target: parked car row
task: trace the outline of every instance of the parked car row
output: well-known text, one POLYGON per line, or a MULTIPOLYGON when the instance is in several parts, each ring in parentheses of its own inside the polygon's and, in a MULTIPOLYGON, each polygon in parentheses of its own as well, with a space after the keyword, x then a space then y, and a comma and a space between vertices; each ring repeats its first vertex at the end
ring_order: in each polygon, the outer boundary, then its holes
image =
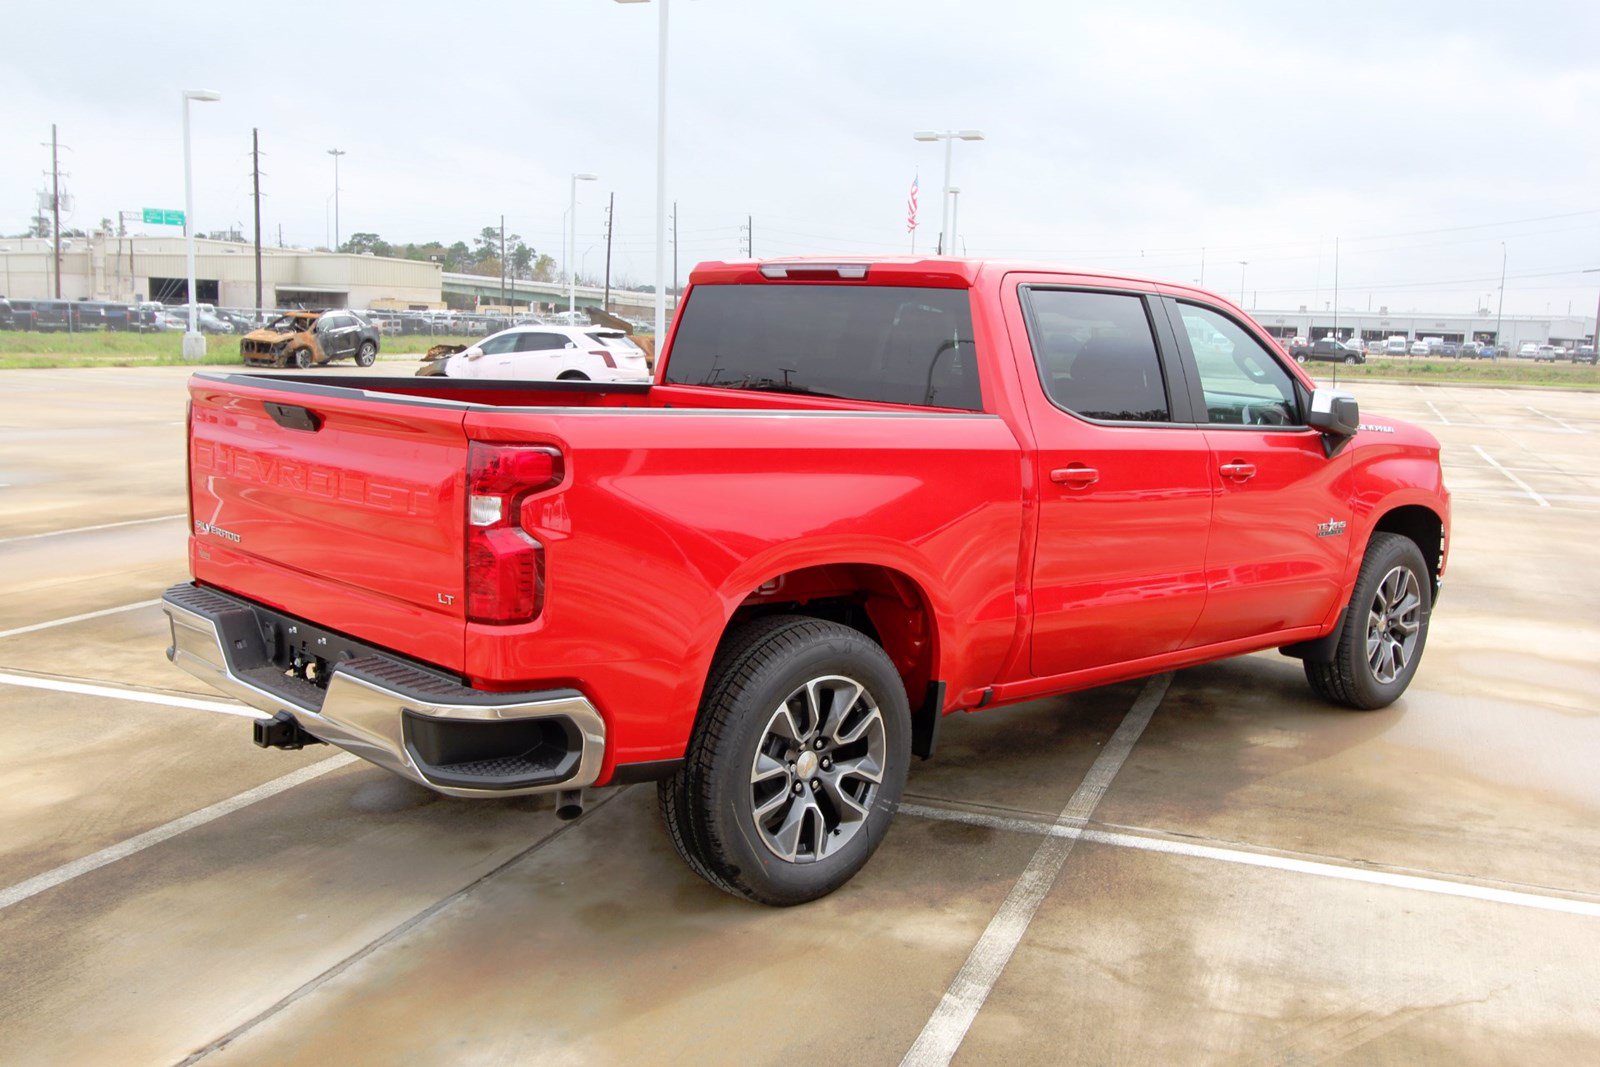
MULTIPOLYGON (((1435 357, 1453 359, 1500 359, 1513 355, 1506 347, 1479 341, 1455 341, 1426 337, 1413 339, 1400 335, 1364 340, 1352 338, 1343 340, 1328 335, 1314 341, 1300 336, 1279 338, 1282 348, 1300 363, 1319 361, 1361 364, 1370 356, 1435 357)), ((1516 358, 1545 362, 1567 361, 1592 364, 1598 363, 1594 345, 1568 346, 1530 341, 1522 343, 1515 352, 1516 358)))

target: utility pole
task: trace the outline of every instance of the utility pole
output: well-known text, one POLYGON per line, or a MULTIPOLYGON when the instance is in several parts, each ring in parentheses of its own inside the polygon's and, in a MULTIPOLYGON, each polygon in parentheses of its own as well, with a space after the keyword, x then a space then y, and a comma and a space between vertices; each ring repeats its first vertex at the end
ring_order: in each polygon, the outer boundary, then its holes
POLYGON ((506 299, 506 275, 507 271, 506 258, 505 235, 504 215, 502 214, 500 221, 500 242, 501 282, 500 286, 501 294, 500 302, 503 310, 507 306, 506 299))
POLYGON ((745 228, 746 242, 746 253, 748 258, 754 258, 753 251, 753 216, 747 215, 747 223, 745 228))
POLYGON ((278 247, 281 248, 285 247, 283 238, 282 225, 280 222, 278 225, 278 247))
MULTIPOLYGON (((671 291, 675 299, 679 292, 678 275, 678 246, 677 215, 677 204, 674 200, 671 217, 672 225, 672 286, 671 291)), ((662 339, 658 338, 658 345, 662 339)))
POLYGON ((54 297, 59 300, 61 296, 61 245, 60 204, 57 126, 53 122, 51 147, 52 153, 52 202, 53 224, 53 252, 55 277, 54 284, 54 297))
POLYGON ((609 195, 607 212, 606 231, 606 260, 603 305, 603 309, 609 313, 610 309, 610 303, 609 299, 611 270, 613 223, 615 195, 613 190, 609 195))
POLYGON ((262 307, 262 271, 260 181, 258 129, 252 128, 252 143, 254 219, 255 306, 255 313, 259 319, 262 307))

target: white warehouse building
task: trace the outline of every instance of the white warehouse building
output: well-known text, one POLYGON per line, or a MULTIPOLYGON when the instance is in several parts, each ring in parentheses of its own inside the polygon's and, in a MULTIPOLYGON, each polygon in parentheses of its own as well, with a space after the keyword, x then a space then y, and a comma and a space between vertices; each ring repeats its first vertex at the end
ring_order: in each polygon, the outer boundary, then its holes
MULTIPOLYGON (((434 262, 263 246, 261 269, 261 304, 265 307, 442 308, 440 265, 434 262)), ((60 268, 60 298, 67 300, 89 299, 128 303, 149 300, 178 305, 188 301, 185 241, 180 237, 94 235, 63 240, 60 268)), ((256 304, 254 247, 249 243, 196 239, 196 300, 224 307, 253 308, 256 304)), ((0 238, 0 295, 25 300, 52 299, 56 292, 56 271, 51 240, 41 238, 0 238)))
POLYGON ((1513 351, 1525 343, 1567 345, 1592 343, 1595 325, 1594 318, 1542 315, 1495 315, 1491 310, 1466 313, 1393 312, 1386 308, 1366 312, 1341 310, 1336 316, 1330 309, 1314 313, 1303 307, 1293 311, 1269 309, 1253 310, 1249 313, 1266 331, 1279 338, 1304 337, 1313 341, 1330 335, 1342 340, 1379 341, 1398 336, 1410 341, 1436 339, 1448 342, 1471 341, 1500 344, 1513 351))

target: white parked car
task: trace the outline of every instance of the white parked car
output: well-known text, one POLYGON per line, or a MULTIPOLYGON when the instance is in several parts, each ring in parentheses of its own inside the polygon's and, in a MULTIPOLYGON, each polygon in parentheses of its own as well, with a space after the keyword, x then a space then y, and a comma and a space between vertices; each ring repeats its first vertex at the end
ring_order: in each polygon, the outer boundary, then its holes
POLYGON ((562 380, 620 382, 649 381, 651 374, 644 351, 622 331, 601 327, 526 325, 502 330, 449 357, 443 370, 446 377, 526 381, 551 381, 562 380))
POLYGON ((1537 358, 1540 347, 1536 342, 1524 342, 1519 348, 1517 354, 1518 358, 1537 358))
POLYGON ((1430 346, 1428 342, 1424 340, 1419 340, 1411 343, 1409 351, 1411 356, 1426 356, 1430 354, 1430 346))
POLYGON ((1384 343, 1383 353, 1390 355, 1405 355, 1407 352, 1408 344, 1405 338, 1397 335, 1389 337, 1384 343))

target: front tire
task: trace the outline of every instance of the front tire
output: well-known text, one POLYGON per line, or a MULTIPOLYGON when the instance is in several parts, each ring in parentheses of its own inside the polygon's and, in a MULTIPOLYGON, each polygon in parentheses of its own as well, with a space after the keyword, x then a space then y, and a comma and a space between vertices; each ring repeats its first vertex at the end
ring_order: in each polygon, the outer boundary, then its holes
POLYGON ((1432 587, 1427 565, 1418 546, 1407 537, 1381 531, 1374 534, 1366 552, 1353 593, 1341 623, 1340 637, 1331 662, 1304 662, 1305 673, 1312 690, 1328 701, 1361 710, 1373 710, 1390 705, 1404 693, 1415 673, 1424 649, 1432 609, 1432 587))
POLYGON ((910 711, 902 680, 882 648, 860 632, 840 624, 803 616, 781 615, 752 620, 727 634, 714 659, 683 768, 657 787, 660 806, 675 847, 691 869, 722 890, 767 905, 788 906, 815 900, 837 889, 859 871, 881 842, 901 798, 910 757, 910 711))
POLYGON ((356 356, 356 361, 359 366, 364 368, 373 366, 377 356, 377 345, 371 341, 363 341, 356 356))
POLYGON ((312 368, 314 360, 312 351, 308 348, 299 348, 292 355, 293 362, 298 369, 308 369, 312 368))

